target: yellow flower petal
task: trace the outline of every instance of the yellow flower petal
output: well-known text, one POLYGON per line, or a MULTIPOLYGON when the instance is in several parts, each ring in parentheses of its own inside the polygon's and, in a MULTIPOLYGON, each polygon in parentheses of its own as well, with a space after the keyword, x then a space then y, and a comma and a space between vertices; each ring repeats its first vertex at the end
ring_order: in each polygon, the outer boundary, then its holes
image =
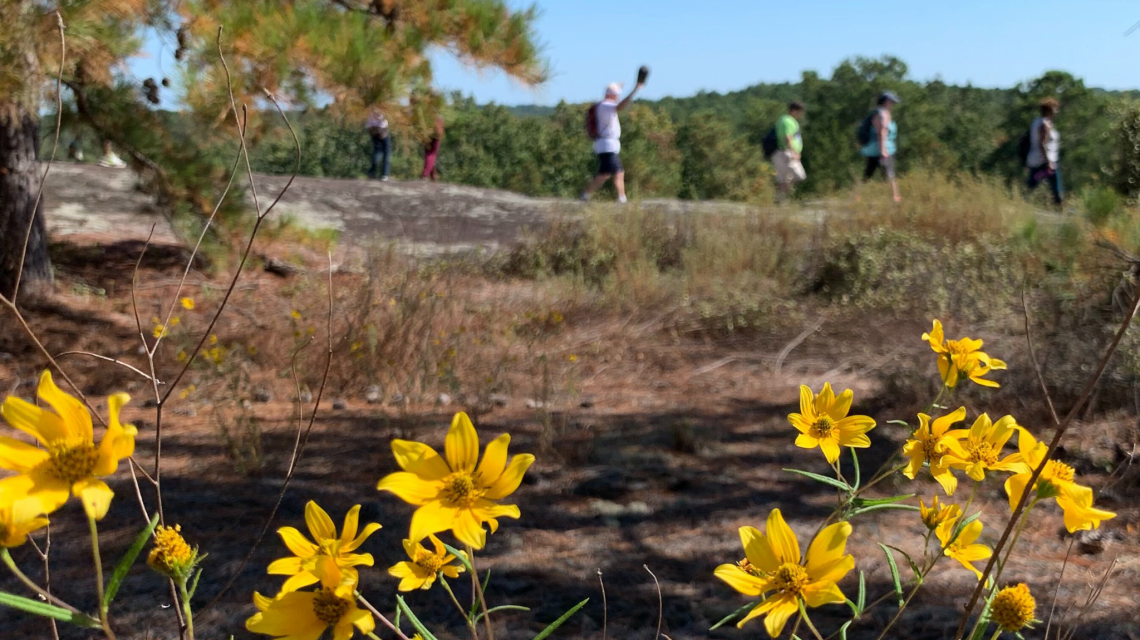
POLYGON ((799 563, 801 558, 799 545, 794 533, 786 523, 779 509, 773 509, 768 516, 766 527, 766 537, 776 559, 781 563, 799 563))
POLYGON ((798 612, 798 605, 795 598, 790 596, 785 595, 774 599, 776 600, 775 604, 768 612, 764 622, 765 627, 771 637, 776 638, 781 634, 786 624, 790 617, 798 612))
POLYGON ((446 506, 437 500, 420 506, 413 514, 411 521, 409 538, 421 540, 431 534, 452 529, 459 515, 458 509, 446 506))
POLYGON ((755 528, 750 526, 745 526, 740 528, 739 532, 746 557, 750 563, 761 571, 768 573, 776 571, 781 563, 774 553, 765 535, 755 528))
POLYGON ((795 440, 795 446, 806 449, 813 449, 820 445, 820 439, 808 433, 800 433, 795 440))
POLYGON ((265 611, 247 621, 246 627, 250 632, 274 636, 288 637, 292 640, 317 640, 328 626, 316 617, 313 607, 314 592, 290 592, 282 595, 271 602, 265 611))
POLYGON ((500 500, 512 494, 521 484, 524 474, 535 460, 533 454, 520 454, 513 457, 501 476, 491 486, 484 495, 488 500, 500 500))
POLYGON ((765 591, 770 590, 769 581, 759 578, 748 573, 735 564, 723 564, 714 569, 714 575, 742 594, 750 596, 758 596, 765 591))
POLYGON ((819 446, 825 457, 829 463, 834 464, 839 458, 841 451, 838 442, 833 438, 830 437, 819 440, 819 446))
POLYGON ((808 433, 812 427, 812 423, 805 419, 804 416, 798 413, 792 413, 787 416, 789 421, 795 429, 802 433, 808 433))
POLYGON ((88 442, 93 442, 93 431, 90 413, 82 402, 59 389, 53 381, 50 371, 45 370, 41 375, 38 391, 39 397, 52 406, 61 419, 65 430, 69 436, 88 442))
POLYGON ((811 543, 808 549, 805 567, 809 575, 816 581, 823 578, 817 573, 844 556, 846 542, 851 533, 852 528, 849 522, 838 522, 825 527, 815 538, 811 543))
POLYGON ((359 525, 359 513, 362 505, 355 505, 346 513, 341 531, 340 538, 342 545, 350 543, 356 536, 359 525))
POLYGON ((471 510, 461 510, 454 522, 452 529, 453 534, 459 541, 476 549, 481 549, 485 546, 486 538, 486 532, 483 527, 481 522, 471 510))
POLYGON ((266 572, 271 575, 294 575, 303 571, 302 564, 302 558, 294 557, 281 558, 270 563, 266 572))
POLYGON ((377 485, 378 490, 391 492, 406 502, 419 506, 437 498, 443 487, 442 482, 425 480, 419 475, 409 472, 395 472, 384 477, 377 485))
POLYGON ((305 517, 306 523, 313 540, 319 543, 323 541, 337 539, 335 525, 328 513, 324 510, 314 501, 310 501, 306 504, 305 511, 305 517))
POLYGON ((113 497, 113 492, 105 482, 96 478, 88 478, 77 481, 72 488, 72 492, 81 499, 87 516, 96 520, 101 520, 106 514, 113 497))
POLYGON ((811 389, 805 385, 801 385, 799 389, 800 399, 800 412, 810 424, 811 418, 808 416, 814 416, 814 395, 811 389))
POLYGON ((816 396, 814 406, 815 415, 819 416, 828 414, 829 409, 836 399, 830 383, 825 383, 820 393, 816 396))
POLYGON ((839 434, 839 445, 854 448, 868 448, 872 445, 868 436, 862 433, 841 432, 839 434))
POLYGON ((488 444, 484 451, 483 457, 476 472, 476 480, 485 486, 492 484, 501 476, 506 468, 510 438, 510 434, 503 434, 488 444))
POLYGON ((828 409, 828 415, 835 421, 841 421, 847 417, 853 400, 853 393, 850 389, 846 389, 837 397, 828 409))
POLYGON ((317 576, 307 571, 302 572, 292 576, 286 580, 281 589, 282 593, 292 592, 317 583, 319 579, 317 576))
POLYGON ((453 471, 473 471, 478 463, 479 449, 478 436, 470 419, 465 412, 457 412, 453 418, 451 426, 445 439, 445 453, 448 465, 453 471))
POLYGON ((304 558, 310 557, 316 555, 318 551, 318 547, 307 539, 303 534, 293 527, 281 527, 277 531, 283 542, 289 550, 297 556, 304 558))
POLYGON ((396 439, 392 441, 391 448, 398 464, 403 470, 414 474, 426 480, 440 480, 450 475, 451 471, 442 457, 432 448, 428 445, 416 442, 396 439))
MULTIPOLYGON (((806 604, 811 607, 818 607, 826 604, 843 603, 846 598, 835 582, 820 582, 807 585, 804 589, 803 593, 806 604)), ((852 567, 854 562, 852 558, 852 567)))
POLYGON ((20 398, 13 396, 9 396, 0 407, 0 412, 10 425, 34 437, 42 444, 46 445, 53 441, 66 439, 69 435, 60 417, 49 411, 44 410, 20 398))
POLYGON ((350 552, 355 550, 361 546, 373 533, 382 528, 380 524, 376 523, 367 523, 361 533, 347 543, 342 543, 341 552, 350 552))
POLYGON ((6 469, 22 473, 29 472, 42 462, 48 460, 50 456, 47 451, 21 441, 5 437, 0 437, 0 468, 6 469))

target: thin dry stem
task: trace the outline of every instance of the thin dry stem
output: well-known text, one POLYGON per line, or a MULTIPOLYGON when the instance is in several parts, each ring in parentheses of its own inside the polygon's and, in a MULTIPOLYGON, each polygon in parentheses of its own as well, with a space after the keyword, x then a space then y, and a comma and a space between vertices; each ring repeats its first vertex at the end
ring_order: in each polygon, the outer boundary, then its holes
MULTIPOLYGON (((133 372, 149 381, 154 381, 154 378, 141 370, 128 363, 103 355, 85 351, 67 351, 55 355, 57 359, 66 356, 85 356, 109 362, 123 367, 133 372)), ((164 385, 165 383, 158 379, 157 384, 164 385)))
POLYGON ((1062 564, 1058 575, 1050 608, 1049 614, 1047 618, 1045 631, 1042 637, 1044 640, 1048 640, 1050 630, 1054 616, 1059 595, 1060 586, 1062 585, 1064 575, 1076 538, 1075 536, 1070 536, 1070 541, 1062 564))
POLYGON ((649 569, 648 565, 643 564, 643 568, 649 573, 654 580, 659 601, 659 608, 657 620, 657 628, 655 636, 655 640, 658 640, 661 636, 661 631, 663 619, 663 598, 660 584, 655 574, 649 569))
POLYGON ((390 630, 395 633, 400 640, 411 640, 386 617, 381 613, 358 592, 354 593, 358 601, 384 624, 390 630))
MULTIPOLYGON (((1055 434, 1050 443, 1046 454, 1038 465, 1034 468, 1026 486, 1033 487, 1051 458, 1052 458, 1064 435, 1080 410, 1088 400, 1093 390, 1099 381, 1128 329, 1140 303, 1140 290, 1138 290, 1131 307, 1095 372, 1087 381, 1079 397, 1063 420, 1058 425, 1055 434)), ((961 638, 969 619, 971 613, 985 587, 986 578, 993 570, 1002 550, 1007 542, 1027 504, 1030 492, 1025 490, 1021 496, 998 542, 993 548, 993 554, 988 561, 964 611, 954 637, 961 638)))
POLYGON ((264 539, 270 529, 294 475, 297 465, 310 437, 326 387, 332 363, 333 353, 332 323, 334 301, 332 275, 333 274, 331 252, 328 257, 329 264, 327 325, 326 329, 326 362, 312 412, 307 425, 302 432, 303 413, 300 397, 300 387, 295 366, 297 357, 303 349, 308 347, 311 342, 294 351, 290 365, 297 390, 298 418, 294 447, 285 478, 272 510, 258 536, 238 567, 231 575, 223 587, 208 604, 201 608, 199 614, 218 602, 223 595, 229 590, 251 560, 256 550, 264 539))
POLYGON ((603 629, 602 640, 607 640, 608 605, 605 590, 603 578, 603 574, 600 568, 597 571, 603 604, 603 629))

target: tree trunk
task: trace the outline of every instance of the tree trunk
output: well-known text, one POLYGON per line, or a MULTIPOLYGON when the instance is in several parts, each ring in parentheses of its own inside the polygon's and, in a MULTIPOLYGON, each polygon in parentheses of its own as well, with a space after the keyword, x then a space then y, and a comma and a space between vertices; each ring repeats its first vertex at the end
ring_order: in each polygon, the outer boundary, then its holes
POLYGON ((15 288, 20 259, 24 256, 21 289, 26 286, 30 289, 50 283, 52 277, 42 200, 39 205, 39 211, 34 211, 39 183, 38 149, 39 145, 39 122, 35 114, 16 104, 0 104, 0 294, 10 298, 15 288), (28 238, 27 251, 24 255, 24 238, 28 238), (32 231, 28 236, 29 223, 32 231))

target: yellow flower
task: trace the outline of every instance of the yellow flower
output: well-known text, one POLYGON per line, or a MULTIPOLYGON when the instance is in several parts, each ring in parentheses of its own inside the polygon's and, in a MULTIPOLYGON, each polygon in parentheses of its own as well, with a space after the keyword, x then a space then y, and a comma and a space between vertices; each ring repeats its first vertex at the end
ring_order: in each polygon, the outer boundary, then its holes
POLYGON ((933 478, 941 485, 948 495, 953 495, 957 487, 957 479, 951 472, 944 455, 948 452, 945 437, 951 425, 964 419, 966 412, 964 406, 952 413, 932 420, 930 416, 923 413, 918 414, 920 425, 904 445, 903 452, 909 459, 909 464, 902 470, 905 476, 913 480, 924 464, 928 464, 933 478))
POLYGON ((938 354, 938 366, 941 377, 947 387, 954 388, 960 379, 967 378, 980 385, 990 387, 1000 387, 998 383, 983 377, 992 370, 1006 370, 1006 363, 981 351, 983 341, 964 337, 958 340, 946 340, 940 320, 934 319, 932 332, 922 334, 922 339, 928 341, 931 347, 938 354))
POLYGON ((574 354, 572 354, 568 356, 568 360, 572 363, 577 362, 578 358, 578 356, 574 354))
POLYGON ((800 600, 811 608, 831 603, 844 603, 845 597, 836 583, 855 567, 854 557, 845 554, 845 546, 852 529, 848 522, 835 523, 823 529, 812 542, 803 561, 795 534, 787 525, 778 509, 774 509, 768 516, 765 534, 752 527, 741 527, 740 534, 749 568, 737 564, 722 564, 713 573, 741 593, 753 597, 772 592, 736 625, 740 627, 753 618, 767 614, 763 624, 772 638, 780 635, 788 619, 798 611, 800 600))
POLYGON ((193 310, 195 307, 195 302, 192 298, 188 297, 182 297, 180 301, 182 307, 187 310, 193 310))
POLYGON ((948 520, 952 521, 957 520, 960 515, 960 508, 956 505, 940 505, 938 497, 935 496, 929 509, 920 497, 920 514, 922 522, 931 530, 935 529, 944 522, 948 520))
POLYGON ((335 525, 327 513, 313 501, 306 503, 305 514, 306 523, 315 543, 306 538, 300 531, 292 527, 283 527, 277 530, 284 543, 295 556, 273 561, 268 568, 268 574, 292 576, 282 585, 282 592, 290 592, 318 582, 320 578, 318 568, 325 558, 331 558, 345 579, 355 584, 359 580, 356 566, 373 566, 374 560, 371 554, 352 554, 369 536, 382 527, 376 523, 368 523, 358 535, 360 505, 353 506, 346 514, 341 534, 337 536, 335 525))
POLYGON ((451 530, 458 540, 479 550, 485 545, 486 533, 482 523, 489 523, 492 534, 497 530, 499 517, 520 518, 520 509, 515 505, 504 505, 497 502, 506 498, 518 488, 526 471, 536 458, 530 454, 519 454, 507 462, 510 434, 503 434, 488 444, 480 463, 478 436, 467 414, 460 412, 455 415, 445 441, 445 459, 428 445, 404 440, 392 440, 392 449, 397 462, 403 471, 389 474, 378 483, 378 489, 393 493, 405 501, 419 507, 412 517, 409 539, 421 540, 431 534, 451 530))
POLYGON ((428 550, 419 542, 404 539, 403 546, 411 561, 401 561, 389 569, 389 575, 402 579, 398 587, 398 591, 411 591, 417 589, 427 589, 431 587, 440 571, 448 578, 457 578, 459 573, 464 572, 464 566, 450 565, 457 557, 448 553, 442 542, 434 535, 428 536, 434 547, 434 552, 428 550))
POLYGON ((304 592, 296 591, 284 592, 272 599, 255 592, 254 603, 259 612, 246 620, 246 629, 252 632, 292 640, 317 640, 332 626, 332 640, 348 640, 354 636, 354 626, 363 634, 369 634, 375 629, 375 622, 370 612, 357 608, 354 595, 355 583, 344 578, 332 563, 326 562, 321 570, 321 587, 318 591, 304 592))
POLYGON ((291 317, 295 319, 301 319, 302 315, 300 311, 294 308, 291 312, 291 317))
POLYGON ((216 345, 218 342, 218 338, 216 334, 213 334, 209 336, 209 344, 212 345, 216 345))
POLYGON ((147 562, 154 570, 168 577, 178 580, 187 580, 199 560, 197 548, 191 548, 180 533, 181 529, 180 524, 173 527, 159 526, 155 529, 154 540, 154 546, 148 557, 147 562))
POLYGON ((819 446, 829 463, 833 464, 838 460, 841 446, 866 449, 871 444, 866 432, 875 427, 875 421, 867 416, 848 416, 853 397, 852 390, 845 390, 837 399, 829 383, 825 383, 821 392, 815 396, 808 386, 800 386, 800 413, 791 413, 787 419, 800 433, 795 442, 798 447, 810 449, 819 446))
POLYGON ((1036 602, 1028 586, 1022 582, 1014 586, 1005 587, 998 592, 991 604, 991 618, 1004 632, 1015 633, 1030 625, 1034 621, 1035 615, 1036 602))
POLYGON ((23 498, 18 500, 0 502, 0 547, 9 548, 22 545, 30 533, 48 525, 49 521, 43 514, 43 509, 40 501, 34 498, 23 498))
POLYGON ((188 359, 188 355, 184 349, 182 349, 176 354, 176 358, 179 363, 184 363, 188 359))
MULTIPOLYGON (((1046 463, 1034 487, 1038 499, 1054 498, 1064 513, 1065 526, 1070 533, 1080 530, 1098 528, 1101 521, 1115 517, 1115 513, 1093 507, 1093 495, 1092 488, 1075 483, 1075 471, 1070 465, 1055 459, 1050 459, 1046 463)), ((1026 469, 1006 480, 1005 487, 1012 512, 1020 500, 1032 475, 1032 471, 1040 465, 1048 452, 1048 447, 1023 429, 1019 436, 1019 450, 1026 469)))
POLYGON ((178 326, 180 323, 180 317, 176 316, 175 316, 170 319, 170 325, 173 326, 178 326))
POLYGON ((167 336, 167 331, 165 327, 161 324, 156 324, 152 330, 152 335, 155 339, 160 338, 167 336))
POLYGON ((943 461, 953 468, 964 469, 969 477, 976 481, 983 481, 987 470, 1019 473, 1025 470, 1025 465, 1020 454, 1012 454, 1004 458, 1000 457, 1005 445, 1015 432, 1024 431, 1010 415, 1005 416, 993 423, 987 414, 982 413, 975 421, 969 430, 958 429, 948 432, 943 441, 948 450, 943 461))
POLYGON ((982 571, 973 566, 973 562, 989 559, 993 553, 989 547, 976 542, 984 526, 980 520, 976 520, 965 526, 955 540, 951 540, 958 518, 941 522, 936 530, 936 534, 942 545, 944 555, 958 561, 966 568, 972 571, 980 580, 982 571))
POLYGON ((59 389, 54 383, 49 372, 45 370, 40 379, 38 394, 55 412, 45 410, 14 396, 8 397, 0 408, 0 412, 10 425, 34 437, 43 448, 36 447, 12 438, 0 437, 0 468, 16 471, 17 475, 0 480, 0 502, 14 501, 27 497, 37 498, 41 503, 43 513, 51 513, 61 507, 72 493, 81 499, 88 517, 102 520, 110 504, 114 492, 100 478, 114 474, 120 460, 133 454, 137 431, 133 425, 122 425, 119 420, 120 409, 130 400, 123 392, 108 397, 109 421, 100 445, 95 446, 91 416, 83 403, 59 389))

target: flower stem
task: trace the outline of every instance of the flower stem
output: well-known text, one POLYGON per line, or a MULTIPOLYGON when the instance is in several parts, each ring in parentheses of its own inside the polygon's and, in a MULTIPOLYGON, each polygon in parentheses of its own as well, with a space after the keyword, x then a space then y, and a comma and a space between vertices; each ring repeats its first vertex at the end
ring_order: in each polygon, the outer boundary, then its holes
POLYGON ((375 616, 387 627, 396 634, 400 640, 410 640, 407 636, 386 617, 381 613, 370 603, 366 600, 360 592, 356 591, 355 595, 358 601, 375 616))
POLYGON ((961 512, 962 516, 960 517, 968 517, 968 512, 976 496, 979 489, 980 482, 976 480, 967 501, 961 512))
POLYGON ((91 535, 93 559, 96 577, 97 595, 99 603, 99 619, 105 634, 109 640, 117 640, 110 627, 108 616, 108 606, 104 599, 104 588, 103 571, 100 552, 98 534, 96 521, 93 517, 88 516, 89 527, 91 535))
POLYGON ((494 640, 494 636, 488 609, 482 587, 480 583, 475 565, 474 551, 470 545, 466 545, 466 550, 468 555, 468 559, 471 564, 472 572, 472 580, 483 614, 483 618, 488 640, 494 640))
POLYGON ((186 579, 182 578, 177 581, 184 616, 187 635, 188 640, 194 640, 194 632, 193 619, 190 598, 186 586, 186 579))
POLYGON ((473 640, 478 640, 477 628, 470 618, 459 603, 454 593, 444 577, 441 574, 439 581, 464 619, 472 635, 473 640))
POLYGON ((80 613, 77 609, 59 599, 37 585, 20 570, 15 564, 7 548, 0 547, 0 558, 8 568, 12 571, 13 575, 30 589, 47 600, 52 604, 58 606, 76 614, 80 613))
POLYGON ((802 599, 797 598, 797 602, 799 609, 800 617, 804 622, 817 640, 823 640, 822 636, 810 619, 808 615, 802 599))
POLYGON ((997 640, 999 637, 1002 631, 1001 627, 999 626, 991 637, 991 640, 997 640))

